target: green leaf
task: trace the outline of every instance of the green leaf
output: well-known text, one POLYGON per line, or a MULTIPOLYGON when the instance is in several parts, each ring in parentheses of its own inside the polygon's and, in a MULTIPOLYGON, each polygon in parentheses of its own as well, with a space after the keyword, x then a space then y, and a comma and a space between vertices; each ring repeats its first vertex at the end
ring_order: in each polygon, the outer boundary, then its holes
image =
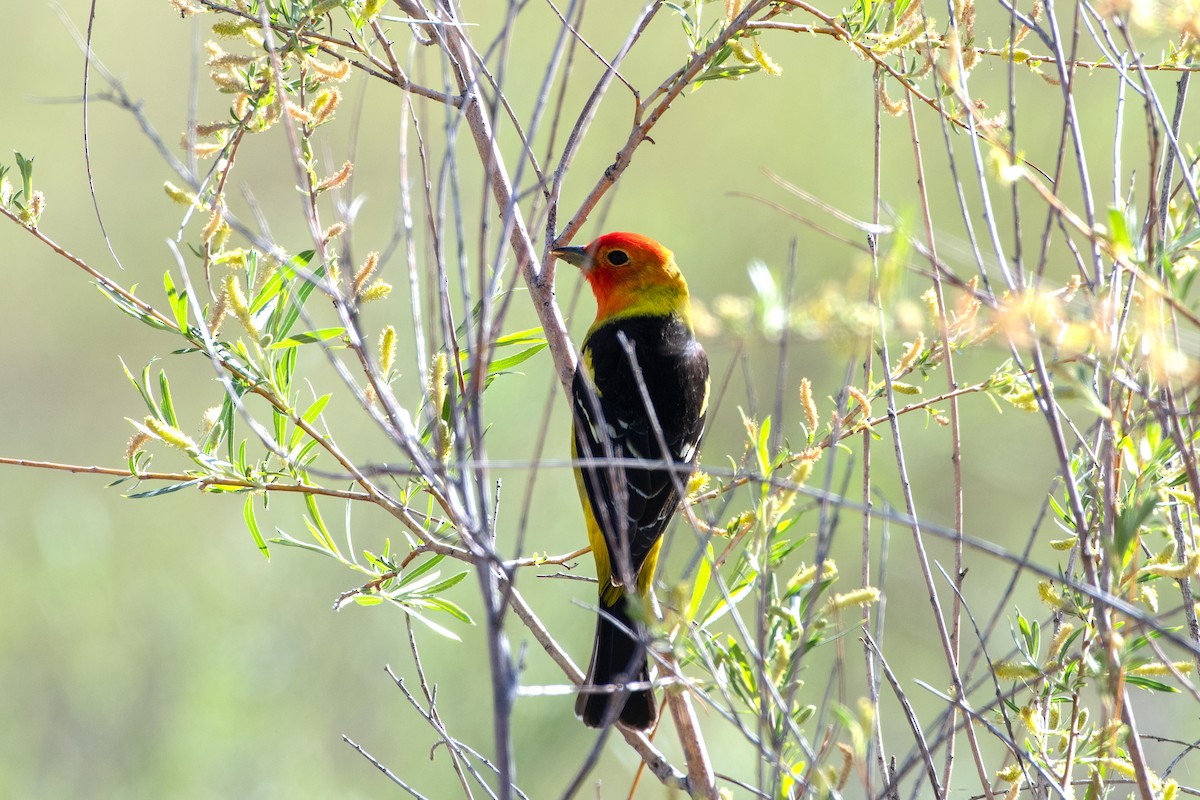
POLYGON ((402 587, 410 583, 418 577, 427 572, 441 562, 446 556, 439 554, 424 561, 414 568, 401 576, 400 580, 398 585, 402 587))
POLYGON ((489 366, 489 372, 494 374, 506 370, 510 369, 524 362, 544 349, 548 346, 546 342, 542 341, 527 348, 511 356, 499 359, 493 360, 489 366))
POLYGON ((311 494, 305 494, 305 501, 312 521, 305 520, 315 538, 326 546, 330 552, 339 560, 343 560, 339 550, 328 530, 321 516, 317 505, 315 496, 311 494))
POLYGON ((446 638, 456 641, 461 641, 461 638, 448 629, 436 623, 419 613, 411 606, 404 603, 399 603, 405 612, 422 623, 431 630, 446 638))
POLYGON ((148 388, 150 363, 144 368, 141 381, 136 380, 129 370, 123 359, 119 359, 126 376, 139 392, 150 411, 157 418, 163 418, 163 415, 156 400, 153 397, 148 388))
POLYGON ((474 623, 471 617, 462 609, 456 604, 444 598, 435 597, 433 598, 421 598, 419 602, 421 605, 432 609, 442 611, 469 625, 473 625, 474 623))
POLYGON ((1127 683, 1149 690, 1170 693, 1179 693, 1179 689, 1173 686, 1143 676, 1131 675, 1127 674, 1125 679, 1127 683))
POLYGON ((32 182, 32 177, 34 157, 25 158, 21 153, 13 151, 17 166, 22 178, 22 186, 23 200, 28 203, 33 193, 32 182))
POLYGON ((450 577, 422 590, 424 594, 430 595, 434 595, 446 590, 461 582, 467 576, 468 572, 464 571, 450 577))
POLYGON ((291 336, 274 343, 268 349, 276 349, 293 348, 301 345, 324 341, 344 335, 345 331, 344 327, 329 327, 291 336))
POLYGON ((701 621, 701 627, 706 627, 717 620, 730 610, 731 606, 736 605, 737 601, 754 587, 754 579, 758 576, 755 570, 749 578, 730 591, 728 600, 723 597, 719 599, 701 621))
POLYGON ((256 313, 279 294, 284 287, 284 276, 282 272, 276 272, 266 281, 252 301, 250 305, 250 310, 252 314, 256 313))
POLYGON ((125 495, 130 499, 148 499, 168 494, 187 488, 200 485, 207 479, 205 476, 189 481, 172 484, 153 490, 125 495))
POLYGON ((545 339, 543 333, 543 329, 539 326, 503 336, 497 339, 494 343, 494 347, 500 347, 512 344, 520 344, 540 342, 544 343, 545 339))
POLYGON ((325 549, 310 543, 295 539, 280 529, 275 530, 280 535, 269 540, 272 543, 284 546, 293 547, 308 551, 332 558, 336 558, 332 553, 325 549))
POLYGON ((186 333, 188 329, 187 320, 187 291, 178 292, 170 275, 170 270, 164 272, 164 286, 169 304, 172 308, 179 330, 186 333))
POLYGON ((285 439, 289 418, 277 408, 272 408, 272 416, 275 442, 281 448, 285 439))
POLYGON ((174 331, 175 329, 149 314, 130 302, 123 296, 103 283, 98 281, 97 286, 104 295, 109 299, 124 313, 157 330, 166 331, 174 331))
POLYGON ((1122 565, 1126 562, 1138 540, 1138 531, 1142 525, 1156 509, 1158 502, 1157 495, 1153 492, 1147 492, 1139 504, 1126 506, 1118 514, 1115 527, 1114 538, 1114 546, 1117 554, 1121 559, 1122 565))
MULTIPOLYGON (((301 280, 299 287, 295 289, 291 302, 287 303, 281 314, 277 307, 276 314, 272 314, 273 320, 278 314, 278 322, 269 329, 276 340, 282 339, 287 336, 298 319, 303 306, 311 293, 316 287, 317 283, 306 280, 301 280)), ((298 254, 291 259, 285 270, 292 279, 296 277, 295 268, 306 268, 314 255, 314 251, 308 250, 298 254)), ((315 278, 322 278, 325 274, 325 265, 320 265, 312 272, 315 278)))
MULTIPOLYGON (((316 399, 302 415, 301 418, 307 424, 312 425, 322 412, 328 403, 331 397, 331 393, 328 393, 316 399)), ((303 428, 297 427, 294 432, 289 442, 288 450, 296 449, 305 434, 303 428)))
POLYGON ((769 416, 764 418, 759 426, 758 435, 758 439, 756 443, 756 455, 758 462, 760 475, 766 476, 770 474, 771 470, 770 466, 771 460, 769 456, 769 441, 771 426, 771 420, 769 416))
POLYGON ((1133 245, 1124 214, 1118 208, 1109 208, 1109 222, 1111 230, 1111 237, 1114 247, 1119 251, 1127 253, 1133 253, 1133 245))
POLYGON ((705 82, 724 79, 739 78, 745 75, 760 71, 761 67, 757 64, 739 65, 722 66, 711 68, 703 72, 694 81, 694 88, 698 89, 705 82))
POLYGON ((244 516, 247 526, 250 531, 259 550, 268 561, 270 560, 270 554, 269 549, 257 524, 253 504, 256 496, 252 493, 247 496, 244 508, 244 516))
POLYGON ((692 592, 685 614, 685 618, 689 623, 694 621, 707 589, 710 579, 715 555, 711 542, 706 547, 706 554, 699 562, 692 592))
POLYGON ((171 426, 177 428, 179 427, 173 404, 168 381, 165 371, 160 371, 159 378, 160 393, 162 397, 161 402, 163 417, 166 422, 171 426))

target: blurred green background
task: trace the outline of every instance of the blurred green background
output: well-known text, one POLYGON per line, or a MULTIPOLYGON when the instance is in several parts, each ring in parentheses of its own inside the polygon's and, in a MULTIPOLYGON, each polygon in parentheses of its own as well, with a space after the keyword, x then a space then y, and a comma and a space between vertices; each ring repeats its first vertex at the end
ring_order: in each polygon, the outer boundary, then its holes
MULTIPOLYGON (((367 797, 397 790, 340 739, 349 735, 429 797, 451 796, 455 784, 443 751, 430 758, 434 736, 383 673, 384 664, 413 676, 402 615, 388 608, 329 610, 336 595, 356 585, 356 577, 326 559, 279 547, 264 561, 243 525, 240 500, 182 492, 152 500, 126 500, 102 478, 0 466, 0 776, 2 797, 367 797)), ((670 246, 706 308, 721 294, 751 295, 746 266, 760 259, 786 284, 789 247, 797 246, 795 293, 799 300, 837 286, 861 300, 866 266, 861 253, 731 192, 755 193, 818 218, 858 242, 862 235, 805 206, 763 176, 768 168, 861 220, 871 214, 871 70, 828 39, 780 34, 762 40, 784 75, 711 84, 679 98, 580 239, 611 229, 637 229, 670 246)), ((156 356, 170 375, 181 414, 198 430, 201 412, 222 397, 208 365, 197 357, 167 356, 178 344, 120 314, 78 270, 6 220, 0 226, 5 289, 0 294, 0 456, 121 467, 131 418, 144 416, 143 404, 122 373, 118 356, 135 372, 156 356)), ((35 182, 49 201, 40 229, 91 264, 157 305, 181 213, 162 193, 163 180, 176 180, 127 113, 99 100, 91 105, 90 144, 97 199, 121 268, 102 240, 84 173, 81 95, 84 60, 67 26, 86 27, 88 3, 68 0, 60 6, 12 1, 2 5, 0 162, 12 164, 11 151, 36 157, 35 182)), ((1022 547, 1056 467, 1039 419, 971 398, 962 403, 968 531, 1014 548, 1022 547)), ((187 120, 193 54, 213 17, 181 21, 166 2, 98 2, 93 46, 174 151, 187 120)), ((797 436, 796 384, 809 375, 826 414, 846 372, 848 353, 831 344, 791 338, 781 379, 778 343, 752 339, 740 363, 734 336, 706 340, 716 376, 733 378, 711 424, 704 461, 719 466, 742 446, 738 407, 757 417, 772 412, 780 381, 784 429, 797 436)), ((338 121, 323 136, 320 158, 332 171, 357 137, 355 192, 368 198, 352 234, 356 258, 387 243, 396 209, 398 96, 388 85, 354 78, 338 121)), ((489 391, 488 456, 515 463, 532 457, 532 431, 549 430, 546 458, 565 458, 567 420, 544 353, 489 391)), ((596 737, 573 720, 569 697, 521 698, 515 716, 519 783, 532 797, 557 796, 596 737)), ((448 622, 465 640, 457 645, 418 629, 427 670, 438 680, 441 713, 450 731, 486 754, 492 750, 482 631, 448 622)), ((234 178, 254 191, 278 241, 307 246, 279 130, 247 142, 234 178)), ((538 472, 522 552, 568 552, 584 539, 571 476, 559 468, 538 472)), ((936 523, 951 520, 949 438, 915 418, 903 425, 918 510, 936 523)), ((560 220, 568 217, 625 139, 632 102, 619 84, 611 90, 565 187, 560 220)), ((521 587, 576 661, 585 663, 591 639, 590 586, 531 577, 521 587)), ((904 678, 946 682, 923 598, 913 608, 894 600, 883 645, 904 678)), ((536 2, 524 14, 505 80, 518 114, 528 115, 555 35, 553 14, 536 2)), ((943 255, 966 275, 974 266, 954 241, 964 238, 937 121, 920 114, 936 219, 944 226, 943 255)), ((664 10, 622 72, 645 95, 687 56, 677 20, 664 10)), ((1057 149, 1060 89, 1022 75, 1021 107, 1056 111, 1020 116, 1022 143, 1031 161, 1049 169, 1057 149)), ((910 223, 917 205, 907 118, 884 120, 884 200, 910 223)), ((1078 99, 1094 151, 1094 185, 1109 186, 1114 80, 1103 73, 1083 83, 1078 99)), ((329 407, 335 435, 355 454, 374 462, 398 458, 341 395, 329 407)), ((582 30, 602 52, 612 53, 634 16, 634 5, 592 5, 582 30)), ((907 531, 892 530, 887 596, 922 598, 907 531)), ((409 324, 399 260, 383 267, 398 291, 366 314, 366 329, 409 324)), ((504 485, 501 530, 517 540, 529 471, 499 469, 504 485)), ((995 610, 997 564, 974 559, 965 594, 984 618, 995 610)), ((355 544, 370 549, 401 540, 391 520, 369 509, 354 516, 355 544)), ((541 650, 514 624, 514 651, 524 647, 525 684, 563 682, 541 650)), ((637 761, 623 746, 612 746, 595 774, 614 774, 602 796, 622 796, 637 761)), ((558 292, 577 338, 587 328, 592 302, 564 270, 558 292)), ((834 540, 843 575, 857 574, 861 522, 846 512, 834 540)), ((732 739, 711 741, 722 772, 752 778, 755 762, 732 739)), ((598 66, 580 53, 564 114, 573 121, 598 66)), ((1004 103, 1006 70, 984 65, 973 75, 975 93, 1004 103)), ((284 498, 260 522, 299 534, 302 506, 284 498)), ((853 704, 861 658, 854 632, 843 644, 851 683, 834 695, 853 704)), ((962 360, 959 381, 982 377, 1004 356, 995 349, 962 360)), ((880 492, 899 505, 886 440, 875 449, 880 492)), ((497 9, 467 3, 483 41, 495 30, 497 9)), ((223 99, 200 82, 200 120, 223 116, 223 99)), ((515 331, 536 323, 519 296, 506 327, 515 331)), ((836 489, 858 454, 826 459, 836 489)), ((308 358, 318 394, 335 388, 327 367, 308 358)), ((1127 159, 1145 158, 1137 121, 1128 123, 1127 159)), ((677 528, 672 564, 691 555, 691 535, 677 528)), ((471 578, 452 595, 478 617, 471 578)), ((909 274, 901 294, 915 299, 924 280, 909 274)), ((328 503, 325 518, 341 531, 343 508, 328 503)), ((667 795, 647 776, 638 796, 667 795)), ((1064 282, 1072 267, 1052 264, 1050 281, 1064 282)), ((1024 583, 1016 601, 1041 615, 1024 583)), ((949 565, 949 547, 935 542, 930 554, 949 565)), ((812 662, 830 665, 839 653, 831 645, 812 662)), ((1041 545, 1034 559, 1053 565, 1058 556, 1041 545)), ((1009 642, 1004 623, 993 641, 1002 654, 1009 642)), ((466 209, 478 208, 477 187, 468 183, 466 209)), ((1040 236, 1041 216, 1025 230, 1030 242, 1040 236)), ((941 708, 915 691, 919 711, 941 708)), ((154 467, 182 466, 160 451, 154 467)), ((960 158, 969 156, 965 137, 954 136, 960 158)), ((413 373, 413 357, 401 354, 400 370, 413 373)), ((940 372, 929 382, 931 394, 945 387, 940 372)), ((108 89, 93 73, 93 92, 108 89)))

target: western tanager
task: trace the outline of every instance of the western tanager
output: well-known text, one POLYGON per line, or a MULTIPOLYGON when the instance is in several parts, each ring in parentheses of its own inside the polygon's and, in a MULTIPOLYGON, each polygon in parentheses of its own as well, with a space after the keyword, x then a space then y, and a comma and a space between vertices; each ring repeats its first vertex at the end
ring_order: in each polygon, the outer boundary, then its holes
POLYGON ((640 599, 648 597, 664 532, 694 466, 703 429, 709 390, 709 369, 706 354, 694 338, 687 285, 669 250, 645 236, 621 232, 603 235, 585 247, 558 247, 552 254, 581 269, 595 296, 599 308, 581 349, 581 360, 573 381, 573 452, 577 465, 575 473, 599 580, 599 616, 588 676, 575 705, 576 714, 591 728, 619 721, 630 728, 646 730, 655 724, 658 709, 648 683, 647 643, 641 603, 630 604, 627 586, 634 584, 640 599), (643 688, 624 688, 635 681, 643 688))

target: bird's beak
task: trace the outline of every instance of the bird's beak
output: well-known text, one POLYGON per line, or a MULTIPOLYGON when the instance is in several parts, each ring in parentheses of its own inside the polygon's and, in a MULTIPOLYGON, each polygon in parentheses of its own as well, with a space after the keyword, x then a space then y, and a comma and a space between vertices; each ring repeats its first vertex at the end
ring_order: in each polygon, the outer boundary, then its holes
POLYGON ((590 270, 594 261, 593 257, 585 247, 571 246, 565 246, 552 249, 550 254, 578 268, 586 275, 590 270))

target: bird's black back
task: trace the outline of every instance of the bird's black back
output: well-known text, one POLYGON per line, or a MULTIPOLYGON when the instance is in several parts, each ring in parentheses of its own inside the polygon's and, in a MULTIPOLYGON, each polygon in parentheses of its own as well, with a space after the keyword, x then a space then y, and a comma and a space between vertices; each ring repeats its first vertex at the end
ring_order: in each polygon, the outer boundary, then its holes
POLYGON ((573 382, 576 445, 589 501, 607 542, 614 576, 620 575, 622 541, 628 541, 630 565, 636 575, 673 514, 695 458, 704 427, 709 377, 708 358, 687 324, 674 315, 662 317, 632 317, 609 322, 593 330, 583 345, 584 362, 577 371, 573 382), (668 460, 676 467, 624 465, 623 459, 668 460), (589 364, 594 393, 580 373, 589 364), (588 465, 588 459, 617 459, 617 463, 588 465), (661 442, 654 423, 661 430, 661 442))

